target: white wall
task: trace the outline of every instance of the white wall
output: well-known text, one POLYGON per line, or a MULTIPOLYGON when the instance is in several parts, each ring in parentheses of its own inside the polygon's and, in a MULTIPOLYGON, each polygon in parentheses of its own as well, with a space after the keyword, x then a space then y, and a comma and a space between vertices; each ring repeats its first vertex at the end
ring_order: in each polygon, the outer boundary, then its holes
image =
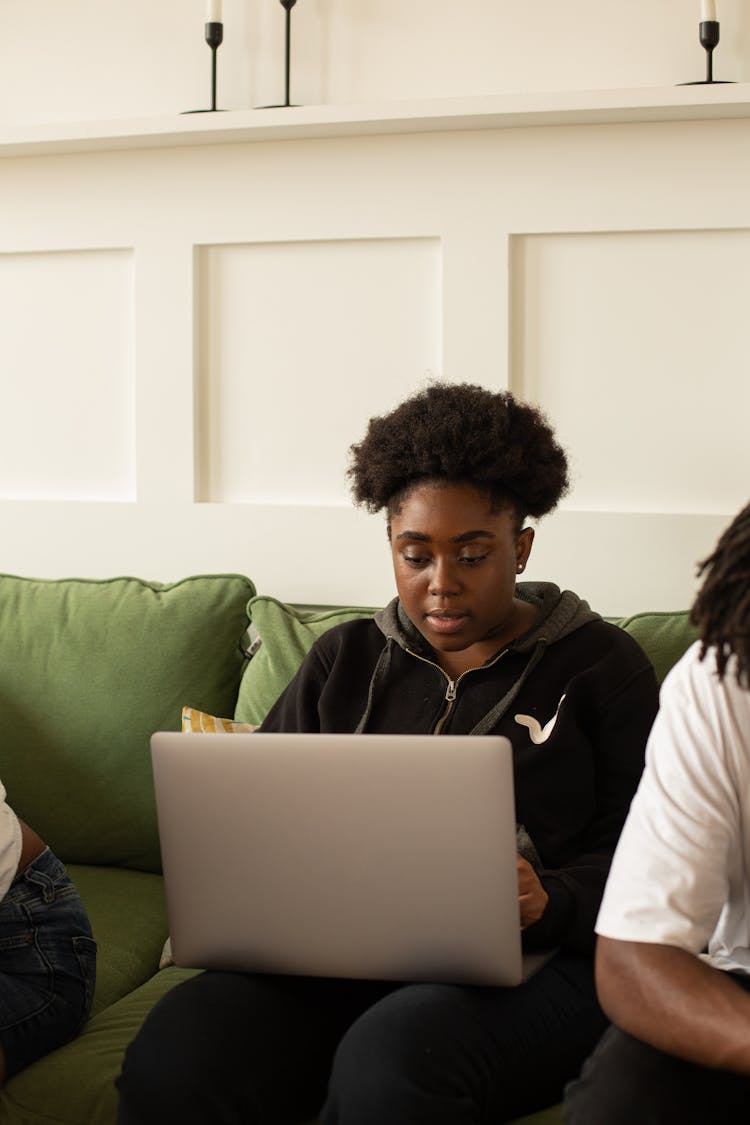
MULTIPOLYGON (((292 14, 292 100, 306 104, 365 102, 514 92, 667 86, 704 78, 704 53, 698 41, 700 0, 359 0, 298 0, 292 14)), ((22 3, 0 0, 0 125, 172 114, 209 104, 209 52, 203 38, 204 0, 26 0, 22 3)), ((219 50, 219 104, 226 109, 247 109, 283 100, 283 10, 277 0, 224 0, 225 42, 219 50)), ((717 0, 722 39, 715 53, 715 78, 750 81, 750 4, 745 0, 717 0)))
MULTIPOLYGON (((243 570, 266 592, 296 601, 382 603, 392 586, 381 520, 351 511, 344 485, 347 444, 359 437, 370 414, 390 408, 430 373, 511 389, 545 407, 571 453, 574 486, 562 509, 540 526, 529 575, 572 586, 606 614, 684 607, 692 597, 695 564, 745 498, 750 465, 746 311, 750 285, 750 89, 719 87, 697 95, 698 109, 686 118, 670 83, 703 73, 697 34, 698 0, 631 3, 523 4, 507 38, 509 3, 299 0, 293 14, 300 89, 292 97, 391 104, 396 126, 368 132, 353 123, 328 136, 300 111, 288 139, 262 139, 258 127, 269 115, 238 114, 233 143, 215 143, 234 115, 194 118, 206 135, 181 138, 186 118, 160 119, 154 137, 120 150, 104 128, 86 152, 64 141, 36 154, 43 122, 122 117, 122 134, 145 132, 132 116, 170 114, 205 101, 207 61, 200 0, 146 4, 45 2, 0 7, 0 107, 0 287, 0 384, 6 424, 0 450, 0 570, 41 575, 133 573, 166 580, 201 570, 243 570), (498 103, 482 129, 473 116, 460 126, 461 100, 452 125, 427 131, 393 99, 656 83, 665 112, 598 115, 596 95, 578 99, 593 109, 576 124, 554 107, 522 128, 498 103)), ((226 0, 226 106, 278 99, 280 41, 268 46, 284 15, 276 0, 226 0)), ((718 0, 723 36, 715 71, 748 78, 747 4, 718 0)))

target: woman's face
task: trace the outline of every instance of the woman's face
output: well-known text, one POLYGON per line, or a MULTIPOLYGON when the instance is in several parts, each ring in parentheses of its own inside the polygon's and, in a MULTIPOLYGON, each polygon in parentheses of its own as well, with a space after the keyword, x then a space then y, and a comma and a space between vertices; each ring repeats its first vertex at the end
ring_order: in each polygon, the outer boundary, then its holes
POLYGON ((525 567, 534 537, 531 527, 517 533, 517 516, 511 508, 493 511, 488 496, 470 485, 426 483, 413 488, 390 521, 390 538, 397 590, 405 612, 439 656, 438 660, 447 670, 456 671, 456 661, 450 654, 466 654, 458 666, 482 663, 499 648, 529 627, 529 604, 514 599, 516 576, 525 567))

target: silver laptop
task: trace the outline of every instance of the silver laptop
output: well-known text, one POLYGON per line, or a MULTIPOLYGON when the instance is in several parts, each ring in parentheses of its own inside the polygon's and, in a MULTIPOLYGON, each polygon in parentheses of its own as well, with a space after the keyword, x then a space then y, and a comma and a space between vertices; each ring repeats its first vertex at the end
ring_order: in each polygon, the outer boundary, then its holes
POLYGON ((522 980, 511 743, 503 737, 283 734, 218 734, 156 733, 152 739, 152 756, 172 950, 177 965, 320 976, 515 986, 522 980))

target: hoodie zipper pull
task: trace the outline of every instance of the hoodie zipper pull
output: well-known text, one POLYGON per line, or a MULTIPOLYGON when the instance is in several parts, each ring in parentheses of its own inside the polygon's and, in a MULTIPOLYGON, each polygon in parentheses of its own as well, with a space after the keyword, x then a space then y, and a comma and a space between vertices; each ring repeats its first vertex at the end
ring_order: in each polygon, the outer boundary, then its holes
POLYGON ((449 680, 445 696, 445 700, 450 703, 454 702, 456 695, 456 681, 449 680))

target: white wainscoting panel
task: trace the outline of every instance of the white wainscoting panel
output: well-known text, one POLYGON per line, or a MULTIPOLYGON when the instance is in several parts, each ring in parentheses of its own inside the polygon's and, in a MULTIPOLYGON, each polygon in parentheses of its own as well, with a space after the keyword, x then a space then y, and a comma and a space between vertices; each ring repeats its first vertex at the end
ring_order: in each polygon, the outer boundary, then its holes
POLYGON ((348 502, 344 473, 349 445, 363 435, 370 416, 384 412, 413 389, 419 377, 442 370, 442 324, 441 245, 437 237, 319 241, 202 247, 197 257, 199 354, 196 431, 197 501, 328 505, 348 502))
POLYGON ((748 495, 748 345, 745 312, 750 294, 750 116, 726 119, 728 95, 678 94, 680 120, 660 119, 669 90, 654 111, 618 106, 615 117, 507 113, 493 103, 488 117, 455 103, 435 116, 349 118, 317 125, 301 110, 271 138, 263 115, 234 132, 230 114, 218 115, 212 142, 199 143, 183 118, 161 145, 158 129, 118 139, 105 133, 37 150, 33 141, 0 145, 0 355, 5 433, 0 448, 1 570, 42 576, 132 573, 166 581, 199 571, 243 571, 266 593, 300 602, 384 603, 394 588, 382 519, 351 508, 346 489, 347 447, 362 436, 368 417, 391 408, 430 376, 513 390, 543 406, 570 452, 574 487, 558 511, 541 522, 527 575, 573 588, 605 614, 685 607, 694 593, 695 565, 748 495))
POLYGON ((127 501, 135 500, 134 387, 134 294, 133 253, 125 248, 43 253, 0 253, 0 381, 5 422, 0 450, 0 498, 8 500, 127 501))
POLYGON ((536 234, 514 238, 512 296, 515 312, 513 391, 544 406, 571 458, 573 485, 566 506, 569 510, 656 513, 723 513, 741 508, 750 496, 750 381, 747 377, 748 303, 750 296, 750 231, 737 229, 536 234))

